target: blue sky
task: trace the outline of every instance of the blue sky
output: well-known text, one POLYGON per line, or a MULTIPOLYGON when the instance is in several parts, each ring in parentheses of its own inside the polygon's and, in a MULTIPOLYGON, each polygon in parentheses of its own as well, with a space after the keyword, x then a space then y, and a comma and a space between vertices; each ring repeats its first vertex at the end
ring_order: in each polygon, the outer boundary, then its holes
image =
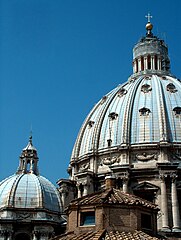
POLYGON ((171 59, 171 69, 173 74, 180 78, 181 74, 180 66, 181 62, 181 21, 180 17, 181 7, 181 0, 154 0, 150 1, 144 0, 90 0, 28 0, 0 0, 0 180, 16 172, 19 162, 19 156, 22 150, 27 144, 31 127, 33 131, 33 142, 38 151, 40 174, 45 176, 55 184, 58 179, 67 177, 66 170, 68 166, 73 146, 80 127, 86 116, 94 105, 100 98, 119 84, 125 82, 132 72, 132 49, 135 43, 145 34, 146 15, 149 11, 153 15, 152 22, 154 26, 153 33, 166 41, 169 47, 169 55, 171 59))

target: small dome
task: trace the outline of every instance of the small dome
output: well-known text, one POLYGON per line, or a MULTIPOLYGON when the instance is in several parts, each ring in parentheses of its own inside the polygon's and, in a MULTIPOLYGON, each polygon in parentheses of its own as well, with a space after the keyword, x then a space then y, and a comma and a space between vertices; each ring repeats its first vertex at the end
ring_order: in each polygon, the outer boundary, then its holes
POLYGON ((16 174, 13 175, 0 182, 0 208, 27 209, 38 209, 47 210, 58 213, 62 212, 60 197, 58 192, 54 185, 48 180, 44 177, 39 175, 38 166, 38 158, 37 151, 32 142, 32 136, 30 136, 29 141, 26 147, 22 151, 20 158, 19 166, 17 170, 16 174))
POLYGON ((61 204, 59 194, 57 190, 53 184, 48 180, 42 176, 38 176, 32 173, 26 174, 16 174, 7 178, 0 183, 0 208, 7 208, 30 209, 44 209, 49 210, 55 212, 61 212, 61 204))

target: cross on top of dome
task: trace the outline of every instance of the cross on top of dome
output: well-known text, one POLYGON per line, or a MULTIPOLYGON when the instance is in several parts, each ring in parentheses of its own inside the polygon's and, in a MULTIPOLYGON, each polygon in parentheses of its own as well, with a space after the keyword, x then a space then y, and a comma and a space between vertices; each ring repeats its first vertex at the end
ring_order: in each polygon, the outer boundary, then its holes
POLYGON ((149 12, 148 15, 144 16, 148 19, 148 23, 150 23, 150 20, 152 17, 149 12))
POLYGON ((148 19, 147 25, 146 23, 147 36, 151 36, 152 35, 151 30, 153 29, 153 25, 151 24, 150 20, 152 17, 149 12, 148 15, 144 16, 148 19))

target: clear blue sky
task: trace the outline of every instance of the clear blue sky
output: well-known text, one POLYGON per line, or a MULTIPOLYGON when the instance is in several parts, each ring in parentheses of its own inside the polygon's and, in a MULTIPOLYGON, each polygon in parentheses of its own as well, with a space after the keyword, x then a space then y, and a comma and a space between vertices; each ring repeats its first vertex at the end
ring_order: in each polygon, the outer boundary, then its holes
POLYGON ((55 184, 58 179, 67 177, 66 171, 76 137, 84 119, 94 105, 100 98, 119 84, 126 81, 132 72, 132 48, 141 36, 145 34, 145 26, 146 22, 145 15, 149 12, 153 15, 152 22, 154 26, 153 33, 164 39, 169 46, 169 53, 171 60, 171 70, 179 79, 181 75, 181 21, 180 17, 181 7, 181 0, 136 0, 31 0, 0 0, 0 7, 0 180, 16 172, 19 162, 19 156, 22 150, 27 144, 31 127, 33 128, 33 142, 38 151, 40 174, 45 176, 55 184))

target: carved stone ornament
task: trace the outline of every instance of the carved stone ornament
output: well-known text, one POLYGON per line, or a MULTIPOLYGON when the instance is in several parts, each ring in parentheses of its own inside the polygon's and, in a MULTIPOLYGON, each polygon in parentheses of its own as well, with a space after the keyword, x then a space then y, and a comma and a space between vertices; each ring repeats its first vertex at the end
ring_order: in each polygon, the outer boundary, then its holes
POLYGON ((23 212, 21 213, 17 213, 16 217, 17 215, 17 219, 23 219, 21 220, 25 219, 32 218, 32 214, 30 213, 23 212))
POLYGON ((119 157, 117 156, 109 157, 111 156, 107 157, 106 157, 102 159, 102 163, 105 165, 111 165, 117 162, 119 162, 119 157))
POLYGON ((90 163, 89 162, 87 163, 81 164, 79 168, 79 170, 80 172, 88 170, 90 167, 90 163))
POLYGON ((148 161, 153 159, 157 159, 157 154, 156 153, 150 154, 146 154, 148 153, 144 152, 140 154, 138 154, 137 153, 136 158, 141 161, 148 161))

